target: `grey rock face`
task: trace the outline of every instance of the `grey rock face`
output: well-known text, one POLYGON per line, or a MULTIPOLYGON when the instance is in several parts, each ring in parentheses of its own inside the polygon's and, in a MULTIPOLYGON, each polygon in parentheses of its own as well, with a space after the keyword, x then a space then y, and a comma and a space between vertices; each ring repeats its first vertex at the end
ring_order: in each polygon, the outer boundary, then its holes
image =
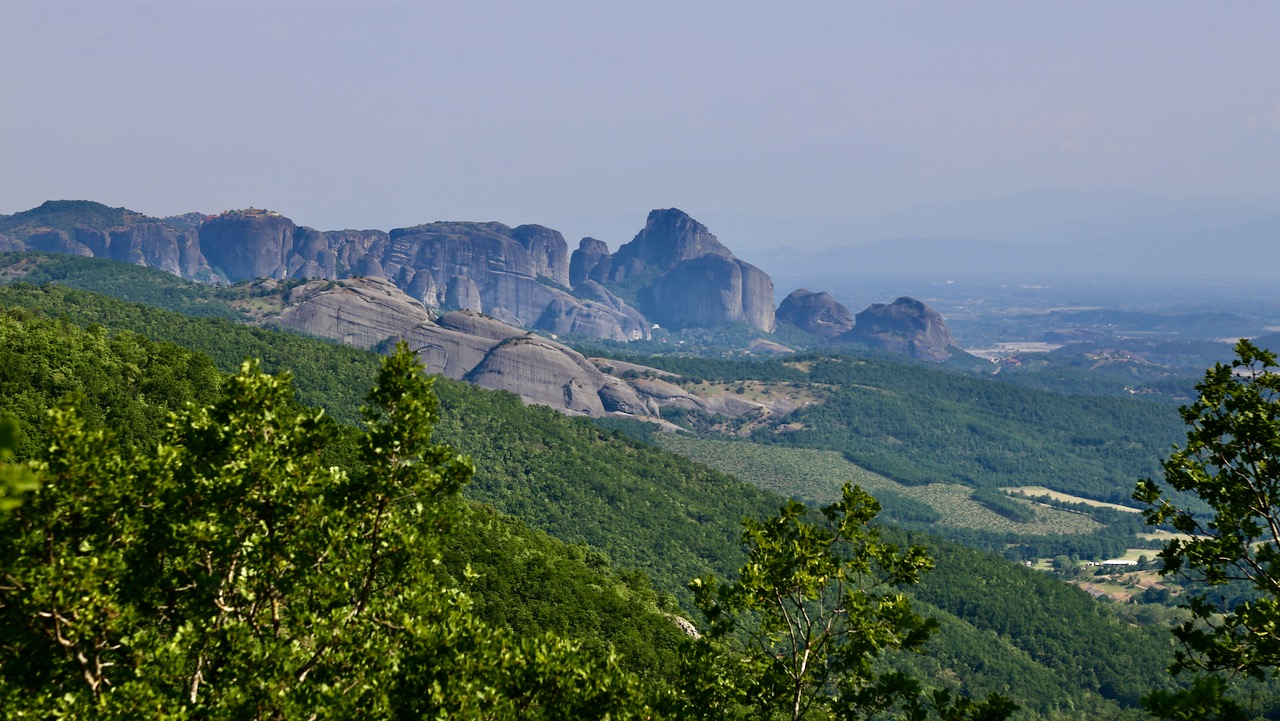
POLYGON ((701 224, 675 208, 650 212, 643 230, 611 256, 604 242, 584 237, 571 259, 561 233, 539 225, 523 225, 513 229, 500 223, 441 222, 391 230, 319 230, 299 226, 278 213, 254 209, 226 212, 214 218, 191 213, 162 220, 83 201, 52 201, 36 209, 6 217, 4 247, 101 256, 154 267, 191 279, 218 280, 217 270, 232 282, 252 279, 385 277, 425 306, 477 309, 511 324, 565 333, 620 340, 650 338, 651 321, 605 286, 609 283, 627 281, 618 291, 643 303, 643 310, 676 327, 711 326, 744 320, 766 331, 773 331, 772 283, 766 273, 738 259, 701 224), (689 309, 676 307, 684 299, 694 303, 689 309), (685 286, 710 282, 710 287, 685 286))
POLYGON ((575 292, 584 284, 592 281, 604 285, 641 283, 637 296, 641 311, 659 323, 678 329, 693 327, 714 327, 743 320, 768 333, 775 328, 772 281, 763 271, 737 258, 703 225, 678 209, 663 209, 650 212, 645 226, 635 238, 606 259, 599 254, 608 249, 584 239, 575 256, 577 265, 571 279, 583 273, 587 279, 574 284, 575 292))
MULTIPOLYGON (((348 230, 325 231, 324 235, 328 238, 330 248, 336 256, 338 277, 350 277, 354 275, 369 275, 358 271, 358 266, 364 258, 377 259, 383 257, 389 244, 389 234, 380 230, 348 230)), ((426 304, 430 306, 438 305, 438 299, 433 297, 426 304)), ((426 302, 424 298, 415 295, 416 299, 426 302)), ((381 265, 379 260, 379 274, 381 265)))
POLYGON ((62 230, 51 229, 30 234, 24 241, 28 249, 54 253, 60 253, 90 257, 94 257, 94 252, 85 244, 68 237, 68 233, 62 230))
POLYGON ((923 302, 909 297, 900 297, 891 304, 874 304, 857 314, 854 328, 836 338, 838 342, 857 343, 929 361, 941 361, 949 358, 955 343, 940 314, 923 302))
POLYGON ((605 375, 606 382, 599 392, 603 407, 606 413, 621 414, 632 416, 658 416, 660 409, 656 404, 644 401, 636 391, 624 381, 613 376, 605 375))
POLYGON ((432 322, 428 311, 385 279, 364 278, 339 282, 331 287, 326 283, 309 283, 292 289, 287 297, 287 305, 274 322, 280 326, 335 340, 362 348, 371 348, 389 338, 400 336, 413 327, 432 322))
POLYGON ((512 230, 512 237, 524 247, 533 261, 536 274, 566 288, 570 287, 569 270, 569 257, 567 243, 560 232, 540 225, 521 225, 512 230))
POLYGON ((637 310, 596 282, 588 280, 579 285, 574 291, 576 296, 584 301, 591 301, 600 305, 611 313, 619 327, 625 340, 651 339, 650 322, 637 310))
MULTIPOLYGON (((454 275, 449 281, 445 295, 444 305, 449 308, 467 310, 478 312, 483 312, 483 304, 478 287, 471 278, 454 275)), ((422 275, 431 276, 425 270, 422 275)))
POLYGON ((585 281, 575 291, 576 297, 563 296, 551 301, 533 327, 558 335, 577 335, 621 341, 644 339, 651 337, 649 323, 640 313, 594 281, 585 281))
POLYGON ((675 329, 694 327, 714 327, 743 319, 742 292, 742 274, 740 266, 732 259, 717 255, 708 255, 683 262, 657 281, 652 288, 653 317, 660 324, 675 329))
POLYGON ((199 249, 197 229, 205 217, 197 214, 163 219, 154 218, 120 208, 113 208, 86 201, 50 201, 37 208, 5 218, 12 227, 7 241, 0 246, 15 250, 28 249, 107 258, 146 267, 152 267, 190 279, 211 279, 199 249))
POLYGON ((412 276, 407 278, 405 284, 399 284, 411 297, 429 307, 436 307, 438 297, 438 290, 433 277, 429 272, 415 272, 412 276))
MULTIPOLYGON (((461 223, 443 222, 393 230, 388 237, 388 244, 380 260, 381 269, 389 278, 397 278, 403 267, 413 268, 418 285, 406 290, 422 290, 426 280, 417 280, 423 273, 430 273, 434 287, 447 291, 454 276, 468 278, 474 283, 480 299, 479 306, 488 314, 505 316, 525 326, 531 326, 557 294, 556 290, 538 281, 541 267, 556 275, 552 282, 567 281, 567 247, 558 233, 538 226, 525 226, 518 241, 512 229, 500 223, 461 223), (536 252, 531 254, 525 243, 536 252)), ((434 305, 452 305, 446 297, 439 297, 434 305)))
POLYGON ((470 311, 452 311, 432 320, 429 311, 385 278, 360 278, 335 282, 314 281, 290 290, 286 307, 274 322, 281 326, 367 348, 401 337, 418 353, 428 371, 471 382, 484 387, 517 393, 527 403, 548 405, 568 413, 602 416, 609 412, 627 413, 646 408, 637 395, 617 379, 611 379, 574 350, 470 311))
POLYGON ((629 341, 644 337, 646 329, 643 324, 632 323, 629 318, 610 307, 591 301, 581 301, 570 298, 558 298, 548 305, 535 324, 535 328, 559 335, 576 335, 620 341, 629 341))
POLYGON ((598 363, 639 373, 673 375, 617 361, 590 361, 568 347, 470 311, 451 311, 433 319, 430 311, 384 278, 358 278, 333 282, 315 281, 288 290, 285 308, 273 322, 280 326, 368 348, 402 338, 416 351, 429 372, 472 382, 479 386, 516 393, 527 403, 547 405, 569 414, 599 416, 611 414, 654 419, 664 405, 734 415, 762 408, 761 404, 728 394, 705 400, 663 379, 636 377, 629 381, 603 371, 598 363))
POLYGON ((506 389, 517 393, 528 403, 552 406, 572 415, 604 416, 604 406, 598 392, 606 385, 603 375, 579 355, 547 340, 533 336, 523 336, 502 341, 489 352, 481 362, 463 378, 482 387, 506 389))
POLYGON ((778 320, 786 322, 808 332, 827 338, 832 338, 848 331, 854 326, 854 316, 846 307, 836 301, 826 292, 811 292, 806 289, 798 289, 787 296, 779 306, 776 315, 778 320))
POLYGON ((94 253, 100 255, 104 253, 113 259, 138 265, 156 268, 175 275, 191 275, 184 272, 182 246, 190 244, 179 240, 179 232, 161 223, 142 223, 123 228, 111 230, 108 237, 108 247, 94 253))
POLYGON ((592 279, 607 282, 616 282, 651 270, 670 271, 683 261, 711 255, 733 258, 732 254, 705 226, 678 209, 651 210, 644 227, 632 241, 622 246, 611 256, 609 265, 605 272, 591 274, 592 279))
POLYGON ((248 211, 230 211, 207 221, 201 226, 199 234, 201 250, 210 265, 220 270, 233 282, 258 278, 270 278, 283 279, 288 277, 288 260, 293 250, 295 225, 291 220, 273 212, 252 210, 248 211))
POLYGON ((569 271, 569 285, 576 290, 580 284, 587 280, 592 271, 604 260, 610 256, 607 243, 590 237, 586 237, 580 240, 578 249, 574 251, 571 257, 569 271))
POLYGON ((453 311, 442 315, 437 319, 437 324, 444 328, 458 332, 494 341, 500 341, 516 337, 527 335, 526 331, 502 323, 495 319, 474 312, 462 311, 453 311))
POLYGON ((771 281, 767 275, 744 261, 717 255, 707 255, 679 263, 671 272, 659 278, 652 288, 652 309, 656 320, 661 324, 678 329, 692 327, 713 327, 743 321, 771 333, 775 326, 771 281))
POLYGON ((630 381, 630 385, 641 399, 649 401, 657 407, 673 407, 688 410, 707 410, 707 406, 704 400, 690 393, 679 386, 664 380, 648 378, 641 378, 630 381))
POLYGON ((299 227, 295 231, 293 252, 285 259, 287 273, 289 278, 326 279, 334 279, 338 278, 337 267, 337 255, 331 248, 331 241, 326 233, 307 227, 299 227))
POLYGON ((742 305, 743 319, 754 326, 766 332, 772 333, 776 327, 773 284, 771 278, 762 270, 738 258, 736 261, 742 273, 742 305))

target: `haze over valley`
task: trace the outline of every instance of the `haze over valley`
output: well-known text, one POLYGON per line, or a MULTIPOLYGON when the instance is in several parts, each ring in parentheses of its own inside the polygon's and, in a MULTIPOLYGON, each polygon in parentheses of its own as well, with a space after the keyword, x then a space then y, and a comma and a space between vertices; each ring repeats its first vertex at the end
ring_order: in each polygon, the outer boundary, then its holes
POLYGON ((207 4, 15 0, 0 15, 0 478, 0 717, 81 719, 597 719, 1025 721, 1280 719, 1280 172, 1280 3, 1144 1, 812 3, 274 1, 207 4))

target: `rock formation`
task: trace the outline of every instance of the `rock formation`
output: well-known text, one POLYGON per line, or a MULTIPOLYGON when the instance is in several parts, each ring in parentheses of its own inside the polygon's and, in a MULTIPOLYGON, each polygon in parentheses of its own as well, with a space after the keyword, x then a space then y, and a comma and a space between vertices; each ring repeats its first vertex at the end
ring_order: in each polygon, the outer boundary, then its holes
POLYGON ((806 289, 798 289, 787 296, 779 306, 776 314, 777 320, 789 323, 804 331, 818 335, 824 338, 832 338, 848 331, 854 327, 854 317, 848 308, 837 302, 826 292, 811 292, 806 289))
POLYGON ((0 250, 32 250, 109 258, 142 266, 157 268, 189 279, 206 280, 214 279, 200 249, 197 233, 199 222, 188 216, 161 219, 149 217, 123 208, 114 208, 88 201, 49 201, 36 208, 6 217, 0 216, 0 250))
POLYGON ((433 319, 431 311, 386 279, 360 278, 338 281, 312 281, 286 291, 283 310, 271 322, 282 327, 366 348, 389 347, 392 340, 403 339, 417 352, 427 370, 488 388, 513 392, 527 403, 547 405, 572 415, 641 417, 656 420, 663 406, 738 416, 767 406, 729 394, 703 399, 668 381, 640 376, 637 369, 653 376, 664 375, 674 380, 675 375, 616 361, 591 361, 566 346, 471 311, 449 311, 433 319), (634 371, 625 379, 601 369, 616 367, 634 371))
POLYGON ((285 307, 273 322, 280 326, 363 348, 372 348, 389 338, 403 334, 409 329, 432 322, 430 312, 384 279, 363 278, 357 280, 337 282, 313 282, 297 286, 286 293, 285 307))
POLYGON ((562 311, 556 309, 558 305, 553 303, 534 327, 558 334, 571 333, 594 337, 625 341, 651 338, 650 322, 638 311, 627 304, 614 294, 596 282, 588 280, 578 285, 574 290, 574 296, 578 299, 576 304, 565 304, 562 311), (564 318, 589 324, 588 328, 571 328, 560 330, 553 326, 564 324, 564 318))
POLYGON ((923 360, 940 361, 948 359, 955 344, 941 316, 932 308, 920 301, 909 297, 900 297, 891 304, 874 304, 857 314, 853 329, 835 338, 837 342, 862 344, 874 348, 907 355, 923 360))
POLYGON ((644 228, 629 242, 606 258, 600 254, 608 249, 601 243, 584 239, 575 255, 578 270, 570 278, 582 275, 607 287, 633 287, 642 312, 658 323, 677 329, 692 327, 715 327, 735 322, 745 322, 770 333, 775 326, 772 281, 763 271, 735 257, 706 227, 676 208, 651 211, 644 228))
POLYGON ((678 209, 651 210, 644 227, 631 242, 624 244, 609 259, 607 264, 598 265, 589 277, 606 283, 615 282, 654 271, 669 272, 683 261, 695 259, 710 255, 732 258, 732 254, 706 227, 678 209))
POLYGON ((207 265, 201 251, 197 233, 189 230, 179 230, 162 222, 152 222, 136 223, 109 231, 105 255, 116 260, 136 265, 156 268, 172 274, 189 278, 196 277, 207 265))
POLYGON ((571 287, 576 288, 588 279, 591 272, 605 259, 609 258, 608 244, 593 238, 587 237, 580 240, 578 249, 574 251, 571 257, 569 272, 569 282, 571 287))
POLYGON ((637 236, 611 256, 606 243, 585 237, 571 257, 562 234, 540 225, 523 225, 513 228, 497 222, 439 222, 397 229, 322 231, 297 224, 277 212, 255 209, 228 211, 210 218, 195 213, 162 220, 85 201, 52 201, 36 209, 0 218, 1 248, 38 250, 107 257, 157 268, 191 279, 206 280, 386 278, 428 308, 470 309, 525 328, 623 341, 649 338, 653 320, 673 328, 712 327, 742 321, 771 332, 775 323, 771 281, 766 273, 737 258, 702 225, 678 209, 654 210, 637 236))
POLYGON ((523 246, 533 262, 535 274, 539 277, 546 278, 564 288, 569 288, 569 258, 566 242, 560 232, 540 225, 521 225, 512 230, 512 237, 523 246))
POLYGON ((650 409, 628 385, 606 375, 580 354, 560 344, 471 311, 451 311, 433 320, 430 311, 386 279, 360 278, 335 282, 314 281, 289 290, 285 307, 273 322, 280 326, 366 348, 387 344, 389 340, 403 338, 417 351, 427 370, 484 387, 515 392, 527 403, 549 405, 570 414, 603 416, 607 413, 650 415, 650 409))
MULTIPOLYGON (((449 308, 482 312, 483 302, 477 285, 471 278, 455 275, 449 279, 444 298, 444 306, 449 308)), ((420 274, 424 279, 432 277, 430 272, 421 272, 420 274)), ((433 282, 426 287, 435 287, 433 282)))
POLYGON ((209 220, 202 225, 199 232, 200 246, 206 260, 232 282, 262 278, 284 279, 289 277, 288 265, 293 249, 296 226, 292 221, 277 213, 253 209, 245 211, 229 211, 209 220))

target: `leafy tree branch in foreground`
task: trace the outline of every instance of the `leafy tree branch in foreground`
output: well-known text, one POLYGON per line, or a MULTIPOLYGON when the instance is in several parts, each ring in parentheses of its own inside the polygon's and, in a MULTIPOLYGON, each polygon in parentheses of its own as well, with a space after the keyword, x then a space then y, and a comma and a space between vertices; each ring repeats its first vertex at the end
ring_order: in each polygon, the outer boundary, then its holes
POLYGON ((743 541, 749 554, 736 582, 726 584, 709 577, 691 583, 698 604, 710 624, 709 633, 696 643, 689 672, 700 704, 683 710, 683 716, 713 718, 860 719, 890 713, 909 719, 1005 719, 1018 707, 995 693, 982 703, 941 691, 926 696, 919 682, 898 672, 879 672, 874 662, 888 650, 918 650, 938 624, 916 614, 900 587, 914 584, 933 564, 924 548, 915 545, 905 550, 881 540, 877 529, 870 525, 880 508, 877 501, 859 488, 844 485, 841 500, 822 509, 820 521, 810 522, 806 506, 791 500, 776 515, 762 522, 744 521, 743 541))
POLYGON ((327 452, 345 433, 323 413, 295 403, 287 376, 270 377, 251 362, 227 378, 212 405, 191 405, 173 417, 156 443, 119 443, 87 421, 74 397, 52 412, 47 446, 29 466, 5 465, 5 510, 0 512, 0 707, 15 718, 295 719, 340 718, 630 719, 635 718, 806 718, 1005 719, 1014 707, 998 695, 981 702, 925 690, 904 674, 880 672, 877 660, 888 649, 918 649, 934 625, 915 614, 896 587, 914 583, 932 563, 920 547, 900 551, 869 525, 880 507, 866 494, 851 488, 813 524, 803 504, 789 503, 773 518, 743 525, 749 560, 733 584, 695 583, 700 604, 711 622, 709 636, 683 646, 685 674, 672 684, 624 671, 612 652, 550 635, 514 633, 485 623, 443 567, 444 535, 461 516, 458 492, 472 477, 471 463, 432 439, 438 404, 413 354, 403 347, 382 363, 358 438, 359 458, 344 468, 326 465, 327 452))
POLYGON ((1221 675, 1201 677, 1185 692, 1153 693, 1147 700, 1148 707, 1165 718, 1248 718, 1241 700, 1230 698, 1230 683, 1241 677, 1261 680, 1274 676, 1280 658, 1280 382, 1276 355, 1243 340, 1236 345, 1237 357, 1230 366, 1217 363, 1197 386, 1198 400, 1180 410, 1189 429, 1185 446, 1176 450, 1163 464, 1165 482, 1172 491, 1195 495, 1210 507, 1208 513, 1196 513, 1178 505, 1178 500, 1150 478, 1139 483, 1133 498, 1149 505, 1145 513, 1148 524, 1169 526, 1183 536, 1170 541, 1160 555, 1163 574, 1179 574, 1213 587, 1242 582, 1254 590, 1254 598, 1228 607, 1207 596, 1192 598, 1186 605, 1193 617, 1173 630, 1181 645, 1171 669, 1174 673, 1191 670, 1221 675))
POLYGON ((323 414, 292 404, 288 378, 266 376, 251 362, 226 381, 220 401, 176 416, 158 448, 111 451, 104 431, 89 431, 72 405, 55 411, 54 442, 37 466, 41 484, 0 520, 0 706, 18 718, 349 718, 353 717, 626 718, 643 712, 634 676, 621 672, 612 658, 587 658, 574 643, 548 637, 517 640, 480 622, 469 612, 467 596, 439 580, 439 538, 472 471, 469 462, 430 441, 437 403, 413 355, 403 348, 385 362, 367 408, 363 471, 349 473, 321 465, 318 454, 337 429, 323 414))

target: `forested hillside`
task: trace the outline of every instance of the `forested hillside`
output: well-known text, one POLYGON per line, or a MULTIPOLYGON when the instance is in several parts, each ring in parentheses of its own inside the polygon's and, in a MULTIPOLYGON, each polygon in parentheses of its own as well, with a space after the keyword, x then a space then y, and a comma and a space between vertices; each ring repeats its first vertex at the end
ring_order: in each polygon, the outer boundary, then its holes
MULTIPOLYGON (((478 507, 458 529, 448 565, 455 570, 469 562, 482 573, 472 586, 485 617, 525 633, 550 628, 623 653, 628 667, 663 677, 677 639, 654 613, 678 600, 688 610, 685 582, 708 572, 727 577, 742 562, 738 525, 743 516, 764 517, 775 510, 780 499, 697 464, 544 409, 523 407, 514 396, 436 381, 443 404, 438 436, 474 458, 478 471, 466 494, 556 537, 555 541, 478 507), (602 571, 613 580, 594 580, 602 571)), ((897 661, 944 685, 1008 693, 1037 714, 1058 710, 1081 719, 1113 715, 1133 706, 1137 691, 1168 683, 1161 670, 1172 651, 1164 636, 1120 623, 1113 613, 1081 592, 1001 560, 927 539, 940 563, 916 594, 923 607, 935 609, 943 628, 922 657, 909 656, 897 661), (1119 666, 1111 658, 1136 659, 1119 666)), ((267 370, 291 370, 302 402, 326 408, 334 418, 351 423, 378 361, 376 355, 316 340, 139 306, 64 287, 19 285, 0 288, 0 302, 15 324, 44 315, 36 324, 51 349, 58 333, 70 336, 72 327, 101 327, 72 342, 88 348, 151 343, 121 332, 129 331, 210 354, 216 367, 231 371, 246 357, 262 357, 267 370)), ((343 463, 351 454, 339 443, 327 452, 343 463)), ((795 373, 795 368, 774 365, 777 373, 795 373)), ((110 366, 110 353, 94 350, 110 366)), ((40 403, 22 412, 39 414, 40 403)), ((42 404, 57 399, 51 389, 42 404)))
POLYGON ((823 401, 807 405, 781 421, 753 431, 752 440, 762 443, 837 450, 859 465, 907 485, 944 482, 994 489, 1007 486, 1040 485, 1101 500, 1127 502, 1135 479, 1158 470, 1158 460, 1184 431, 1175 409, 1166 405, 1114 398, 1063 395, 1027 389, 919 365, 850 356, 804 355, 775 360, 741 361, 683 357, 631 357, 622 359, 679 373, 688 378, 735 382, 756 381, 813 386, 823 401))
MULTIPOLYGON (((0 313, 0 418, 17 419, 23 432, 18 457, 29 457, 52 442, 49 411, 65 402, 73 402, 88 429, 109 431, 108 440, 119 449, 152 447, 159 441, 171 414, 191 404, 206 404, 216 399, 223 377, 206 356, 169 343, 156 342, 131 332, 108 333, 101 325, 82 330, 64 318, 57 320, 19 308, 0 313)), ((549 630, 580 640, 596 652, 619 651, 636 671, 658 678, 676 666, 674 651, 683 633, 658 611, 658 597, 642 577, 624 574, 618 578, 603 555, 582 546, 568 545, 477 503, 463 511, 449 537, 443 558, 449 575, 470 585, 480 600, 477 613, 488 621, 530 637, 549 630), (466 579, 468 565, 475 578, 466 579)), ((340 435, 326 451, 326 460, 349 468, 357 465, 351 434, 332 424, 340 435)))

